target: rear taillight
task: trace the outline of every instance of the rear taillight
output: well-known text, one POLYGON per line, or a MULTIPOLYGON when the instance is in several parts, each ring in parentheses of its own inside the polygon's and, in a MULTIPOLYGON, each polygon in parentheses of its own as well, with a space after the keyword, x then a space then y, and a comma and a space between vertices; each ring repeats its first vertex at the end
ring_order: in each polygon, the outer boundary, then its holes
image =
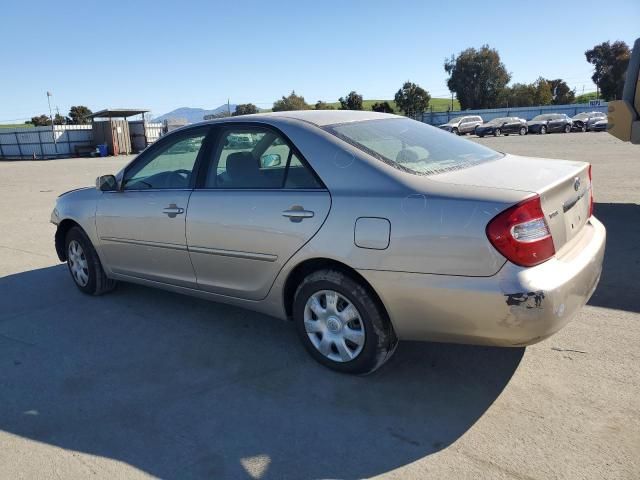
POLYGON ((590 183, 589 188, 590 201, 589 208, 589 217, 593 216, 594 206, 593 184, 592 177, 592 167, 590 163, 588 170, 588 174, 590 183))
POLYGON ((551 258, 555 253, 552 237, 542 210, 539 196, 536 195, 502 212, 490 221, 486 228, 487 237, 493 246, 505 257, 514 264, 527 267, 537 265, 551 258))

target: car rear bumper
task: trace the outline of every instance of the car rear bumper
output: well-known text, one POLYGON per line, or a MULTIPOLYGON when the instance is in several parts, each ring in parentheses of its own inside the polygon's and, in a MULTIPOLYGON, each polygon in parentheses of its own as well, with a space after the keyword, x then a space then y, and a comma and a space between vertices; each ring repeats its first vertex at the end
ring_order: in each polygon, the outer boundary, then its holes
POLYGON ((406 340, 426 340, 504 346, 519 346, 536 343, 564 327, 590 298, 599 281, 605 249, 606 232, 602 223, 592 217, 579 234, 552 259, 536 267, 522 268, 507 262, 497 274, 491 277, 469 277, 366 270, 359 271, 379 294, 389 314, 398 338, 406 340))

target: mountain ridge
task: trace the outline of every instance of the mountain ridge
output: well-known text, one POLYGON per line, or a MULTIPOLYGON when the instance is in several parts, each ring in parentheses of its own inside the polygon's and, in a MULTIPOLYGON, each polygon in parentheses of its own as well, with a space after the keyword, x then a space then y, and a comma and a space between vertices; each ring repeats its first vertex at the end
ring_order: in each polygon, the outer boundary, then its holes
POLYGON ((231 113, 235 112, 236 106, 235 104, 223 104, 216 108, 212 109, 206 109, 195 107, 181 107, 156 117, 152 120, 155 122, 160 122, 171 119, 182 119, 187 120, 188 123, 194 123, 203 121, 205 115, 216 115, 225 112, 229 109, 231 113))

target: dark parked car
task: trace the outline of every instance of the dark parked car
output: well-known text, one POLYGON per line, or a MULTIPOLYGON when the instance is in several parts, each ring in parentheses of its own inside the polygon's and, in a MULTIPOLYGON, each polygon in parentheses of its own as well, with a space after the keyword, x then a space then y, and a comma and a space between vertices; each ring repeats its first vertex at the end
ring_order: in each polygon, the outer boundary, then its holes
POLYGON ((594 124, 600 121, 605 120, 606 123, 607 117, 606 113, 597 111, 591 112, 583 112, 576 115, 572 118, 573 123, 572 128, 575 131, 588 131, 593 130, 594 124))
POLYGON ((605 118, 604 119, 600 119, 599 121, 594 122, 590 128, 590 130, 595 132, 602 131, 607 131, 608 124, 608 120, 609 119, 605 118))
POLYGON ((534 133, 543 134, 555 132, 559 132, 570 133, 572 129, 572 120, 565 114, 543 114, 535 117, 531 120, 527 122, 529 133, 534 133))
POLYGON ((476 128, 475 132, 479 137, 483 137, 486 135, 500 136, 502 134, 508 135, 512 133, 514 134, 525 135, 527 132, 527 124, 526 120, 516 117, 500 117, 487 122, 477 127, 476 128))

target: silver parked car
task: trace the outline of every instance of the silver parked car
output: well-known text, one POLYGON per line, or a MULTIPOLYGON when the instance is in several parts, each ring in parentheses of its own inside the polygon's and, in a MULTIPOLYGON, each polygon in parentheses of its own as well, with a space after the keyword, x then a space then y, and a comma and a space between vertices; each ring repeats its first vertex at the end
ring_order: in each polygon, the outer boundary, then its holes
POLYGON ((60 261, 65 261, 79 290, 96 296, 113 289, 117 281, 134 282, 249 308, 276 317, 293 320, 304 346, 320 363, 342 372, 367 373, 380 366, 393 352, 399 340, 427 340, 517 347, 538 342, 562 328, 589 299, 599 280, 605 245, 605 228, 592 214, 591 168, 587 163, 506 155, 416 121, 388 114, 357 111, 298 111, 227 118, 182 128, 160 139, 116 175, 99 176, 96 187, 67 192, 58 198, 50 220, 57 225, 55 244, 60 261), (254 143, 243 147, 228 139, 251 133, 254 143))
POLYGON ((439 128, 458 135, 470 134, 475 133, 475 128, 483 124, 483 119, 479 116, 475 115, 473 116, 466 116, 454 117, 445 124, 439 126, 439 128))
POLYGON ((587 131, 594 130, 594 125, 598 122, 607 120, 607 115, 605 112, 594 111, 590 112, 583 112, 576 115, 572 118, 573 124, 571 129, 578 131, 587 131))

